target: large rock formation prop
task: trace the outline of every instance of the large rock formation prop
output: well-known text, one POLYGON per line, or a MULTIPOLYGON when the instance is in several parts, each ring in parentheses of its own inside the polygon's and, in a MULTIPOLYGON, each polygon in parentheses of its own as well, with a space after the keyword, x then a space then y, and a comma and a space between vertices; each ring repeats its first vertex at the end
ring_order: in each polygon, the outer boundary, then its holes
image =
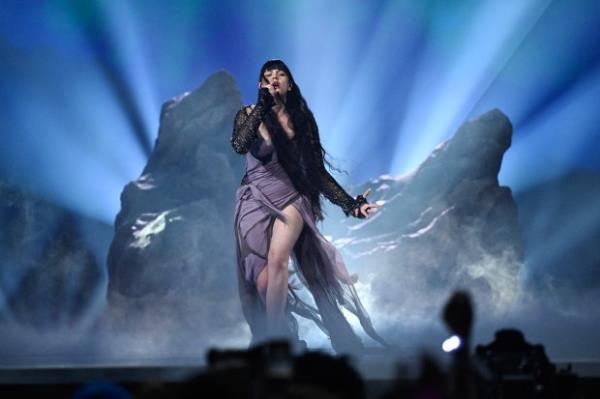
POLYGON ((106 251, 111 235, 111 229, 109 225, 68 211, 22 190, 0 183, 0 320, 4 325, 0 328, 3 332, 6 328, 30 330, 44 333, 63 328, 73 331, 93 327, 105 305, 106 274, 105 267, 106 251))
POLYGON ((157 350, 189 352, 191 346, 198 355, 209 345, 244 343, 243 319, 237 294, 237 277, 235 271, 233 216, 235 192, 243 172, 243 158, 233 152, 229 142, 235 113, 242 105, 239 92, 231 75, 225 72, 218 72, 210 77, 200 88, 172 99, 162 106, 158 138, 149 160, 140 177, 126 185, 121 196, 121 209, 115 221, 115 233, 108 256, 109 281, 108 296, 109 300, 108 319, 117 330, 133 337, 140 333, 153 341, 152 348, 140 348, 140 351, 157 350))
POLYGON ((403 326, 439 319, 439 312, 443 303, 453 289, 460 287, 472 292, 480 310, 501 313, 509 309, 517 297, 518 291, 517 275, 522 267, 523 253, 518 222, 516 205, 509 188, 499 186, 497 178, 503 155, 511 143, 512 127, 507 117, 498 110, 493 110, 461 126, 452 138, 436 147, 429 157, 412 173, 399 177, 384 176, 349 190, 354 194, 361 193, 369 187, 373 190, 369 198, 385 202, 377 214, 362 222, 355 219, 345 219, 327 223, 324 228, 344 254, 350 268, 358 271, 362 281, 362 293, 377 324, 403 326))

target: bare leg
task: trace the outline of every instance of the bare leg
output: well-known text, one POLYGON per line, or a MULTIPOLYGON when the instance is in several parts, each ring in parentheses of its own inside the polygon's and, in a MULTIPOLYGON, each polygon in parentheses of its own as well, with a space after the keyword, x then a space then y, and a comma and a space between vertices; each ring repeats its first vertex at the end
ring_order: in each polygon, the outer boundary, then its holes
POLYGON ((269 331, 276 333, 285 331, 286 320, 285 317, 285 307, 287 302, 288 280, 288 261, 292 250, 303 228, 304 222, 301 216, 297 210, 293 205, 288 205, 282 212, 287 216, 287 223, 278 218, 274 222, 267 262, 267 267, 262 270, 257 279, 257 289, 263 298, 261 291, 266 292, 264 296, 267 314, 267 320, 269 331), (266 284, 266 291, 264 288, 266 284))
POLYGON ((256 285, 258 293, 263 303, 266 305, 266 297, 268 282, 268 274, 267 269, 268 263, 265 263, 265 266, 261 271, 258 276, 256 280, 256 285))

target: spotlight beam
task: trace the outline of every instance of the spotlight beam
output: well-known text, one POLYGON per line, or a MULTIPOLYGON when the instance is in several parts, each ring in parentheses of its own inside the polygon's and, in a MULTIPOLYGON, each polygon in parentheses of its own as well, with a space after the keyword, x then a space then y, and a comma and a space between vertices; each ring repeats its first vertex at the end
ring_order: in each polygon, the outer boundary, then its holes
MULTIPOLYGON (((532 27, 543 14, 549 2, 539 3, 520 3, 516 7, 514 2, 507 5, 502 3, 482 3, 463 33, 463 38, 446 50, 442 45, 443 39, 434 37, 422 62, 422 66, 407 114, 399 130, 400 136, 391 166, 392 173, 396 174, 414 169, 436 145, 456 129, 459 124, 466 118, 501 70, 497 65, 504 65, 532 27)), ((440 17, 434 24, 446 24, 446 20, 440 17)))
POLYGON ((142 151, 149 157, 152 148, 152 144, 148 138, 149 136, 140 112, 134 95, 128 86, 126 77, 122 70, 118 65, 111 63, 109 59, 106 55, 111 54, 112 50, 108 39, 109 35, 104 28, 104 21, 102 18, 102 13, 98 12, 97 15, 100 20, 94 25, 85 22, 85 16, 77 6, 73 5, 73 11, 80 21, 80 25, 85 37, 96 55, 98 64, 110 86, 115 94, 115 99, 123 109, 135 138, 142 151))

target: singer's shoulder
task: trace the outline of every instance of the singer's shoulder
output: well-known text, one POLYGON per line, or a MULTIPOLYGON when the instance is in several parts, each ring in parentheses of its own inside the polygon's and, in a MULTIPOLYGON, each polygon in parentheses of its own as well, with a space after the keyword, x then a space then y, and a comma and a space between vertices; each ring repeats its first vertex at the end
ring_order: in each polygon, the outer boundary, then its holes
POLYGON ((255 106, 254 104, 249 104, 251 105, 244 105, 238 110, 237 115, 238 116, 244 115, 248 115, 251 113, 255 106))
POLYGON ((245 105, 244 109, 248 115, 249 114, 250 114, 253 109, 255 108, 255 104, 251 104, 246 106, 245 105))

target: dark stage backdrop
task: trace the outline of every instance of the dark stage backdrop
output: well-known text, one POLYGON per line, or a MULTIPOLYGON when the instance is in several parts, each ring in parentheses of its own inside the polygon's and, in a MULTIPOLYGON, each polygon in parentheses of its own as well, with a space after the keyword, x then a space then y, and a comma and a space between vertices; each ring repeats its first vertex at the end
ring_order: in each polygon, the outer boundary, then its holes
MULTIPOLYGON (((201 361, 207 347, 247 346, 249 334, 237 300, 232 219, 234 194, 243 172, 243 157, 232 152, 229 141, 236 109, 256 100, 258 71, 265 59, 281 58, 288 64, 319 124, 322 142, 334 164, 348 173, 334 175, 352 196, 372 187, 371 199, 383 205, 379 214, 368 222, 346 219, 338 208, 329 205, 321 231, 338 247, 349 269, 361 276, 356 288, 380 333, 400 348, 399 356, 410 356, 425 346, 437 352, 446 334, 438 312, 453 288, 469 289, 476 303, 475 343, 488 343, 499 327, 521 328, 529 341, 544 344, 553 360, 599 360, 600 240, 600 3, 594 0, 484 1, 250 1, 3 1, 0 7, 0 362, 4 365, 140 363, 165 364, 201 361)), ((327 347, 327 339, 313 324, 300 320, 301 333, 312 347, 327 347)))

